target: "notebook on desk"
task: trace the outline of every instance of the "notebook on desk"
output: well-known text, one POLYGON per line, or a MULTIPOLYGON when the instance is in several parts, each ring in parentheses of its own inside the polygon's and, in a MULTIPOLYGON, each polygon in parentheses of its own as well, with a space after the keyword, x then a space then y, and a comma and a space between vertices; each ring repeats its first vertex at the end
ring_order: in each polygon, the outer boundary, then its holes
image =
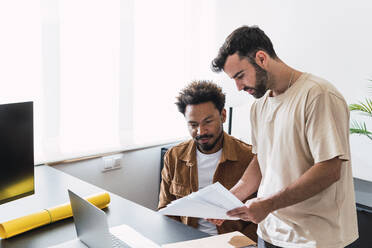
POLYGON ((94 248, 108 248, 112 247, 125 248, 129 247, 136 248, 159 248, 159 246, 152 241, 146 238, 127 225, 121 225, 109 229, 107 219, 105 212, 96 207, 70 190, 68 190, 74 221, 78 239, 72 240, 56 246, 52 248, 81 248, 85 247, 94 248))

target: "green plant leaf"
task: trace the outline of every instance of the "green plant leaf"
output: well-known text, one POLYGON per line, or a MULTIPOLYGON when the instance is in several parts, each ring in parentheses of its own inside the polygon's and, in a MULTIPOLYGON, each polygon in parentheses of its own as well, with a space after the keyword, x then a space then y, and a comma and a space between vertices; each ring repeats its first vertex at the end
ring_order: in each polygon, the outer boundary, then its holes
POLYGON ((350 129, 350 133, 353 134, 365 135, 366 136, 370 139, 372 140, 372 132, 368 131, 365 123, 360 123, 354 120, 355 121, 352 121, 350 129))
POLYGON ((359 104, 350 104, 349 107, 350 111, 357 111, 362 112, 362 114, 372 117, 372 99, 367 99, 366 97, 365 102, 359 102, 359 104))
MULTIPOLYGON (((350 111, 358 111, 360 114, 372 117, 372 99, 370 98, 366 98, 364 102, 360 102, 356 104, 350 104, 349 107, 350 111)), ((361 123, 357 122, 355 120, 351 122, 350 129, 350 133, 353 134, 365 135, 366 136, 370 139, 372 140, 372 132, 368 131, 365 122, 361 123)), ((372 84, 369 87, 371 94, 372 92, 372 84)), ((372 83, 372 80, 372 79, 367 80, 372 83)))

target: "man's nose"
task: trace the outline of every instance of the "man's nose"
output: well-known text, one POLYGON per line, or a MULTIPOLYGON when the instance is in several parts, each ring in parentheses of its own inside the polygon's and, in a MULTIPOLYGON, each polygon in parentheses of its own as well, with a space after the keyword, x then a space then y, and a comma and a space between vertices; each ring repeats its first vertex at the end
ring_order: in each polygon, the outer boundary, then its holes
POLYGON ((197 132, 198 137, 199 136, 202 135, 206 133, 206 127, 205 129, 203 125, 199 125, 197 132))
POLYGON ((239 92, 240 91, 244 89, 244 85, 240 82, 241 81, 235 80, 236 86, 239 92))

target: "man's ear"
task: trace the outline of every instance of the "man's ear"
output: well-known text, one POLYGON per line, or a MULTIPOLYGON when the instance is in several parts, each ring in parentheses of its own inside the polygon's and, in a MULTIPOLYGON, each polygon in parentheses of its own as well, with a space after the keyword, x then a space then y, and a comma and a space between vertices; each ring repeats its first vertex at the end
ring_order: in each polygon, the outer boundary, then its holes
POLYGON ((226 119, 226 109, 224 108, 221 112, 221 119, 222 123, 225 123, 226 119))
POLYGON ((269 57, 269 55, 265 52, 261 50, 260 50, 256 52, 255 61, 257 65, 261 67, 261 68, 266 70, 267 68, 269 57))

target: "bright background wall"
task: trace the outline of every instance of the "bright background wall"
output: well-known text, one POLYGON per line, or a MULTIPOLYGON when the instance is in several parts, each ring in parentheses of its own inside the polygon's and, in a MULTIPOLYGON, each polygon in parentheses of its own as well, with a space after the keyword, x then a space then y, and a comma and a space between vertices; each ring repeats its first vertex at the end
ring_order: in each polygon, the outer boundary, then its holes
MULTIPOLYGON (((371 31, 372 15, 372 2, 359 0, 355 1, 323 1, 319 0, 309 1, 284 0, 280 1, 256 1, 238 0, 236 1, 216 1, 217 41, 220 45, 231 31, 242 25, 257 25, 264 30, 271 39, 278 56, 289 65, 299 70, 312 73, 328 80, 337 87, 349 103, 356 103, 367 97, 372 97, 372 92, 368 92, 368 86, 372 85, 367 79, 372 79, 372 35, 371 31)), ((354 176, 361 179, 372 181, 372 141, 366 137, 351 135, 351 141, 353 172, 354 176)), ((250 135, 244 125, 249 126, 249 120, 245 117, 250 107, 241 106, 234 109, 233 134, 250 142, 250 135)), ((364 118, 367 122, 367 126, 372 130, 372 120, 364 118)), ((352 114, 352 118, 363 120, 363 117, 352 114)), ((224 78, 225 84, 233 84, 231 80, 224 78)))
MULTIPOLYGON (((103 159, 89 160, 72 164, 62 164, 55 167, 66 172, 151 208, 156 209, 160 167, 160 144, 188 136, 185 122, 174 106, 175 94, 192 79, 213 79, 222 86, 227 95, 227 106, 234 106, 232 134, 250 143, 249 108, 253 98, 245 93, 237 93, 233 82, 223 74, 216 74, 210 71, 210 62, 228 34, 241 25, 258 25, 269 35, 280 58, 294 68, 326 78, 338 88, 350 104, 368 97, 368 79, 372 79, 371 46, 372 1, 330 0, 326 1, 266 0, 262 1, 244 0, 225 1, 213 0, 48 0, 15 0, 11 1, 0 1, 0 34, 0 104, 16 101, 33 100, 35 109, 35 162, 40 163, 114 151, 123 151, 123 169, 102 173, 99 169, 103 159), (147 142, 148 148, 142 149, 147 142)), ((372 142, 365 137, 351 136, 352 158, 358 201, 372 207, 372 163, 370 158, 372 142)), ((370 119, 367 124, 371 131, 372 124, 370 119)))
MULTIPOLYGON (((372 22, 372 1, 305 1, 285 0, 255 1, 247 0, 225 1, 191 1, 192 5, 184 9, 191 10, 195 18, 188 18, 196 34, 208 30, 209 34, 194 40, 184 36, 186 46, 204 44, 187 56, 195 58, 201 49, 204 55, 196 59, 189 71, 194 74, 190 78, 210 78, 216 80, 223 88, 227 94, 227 106, 234 106, 232 132, 236 136, 250 143, 249 108, 253 98, 244 93, 237 93, 233 81, 226 77, 223 73, 219 74, 212 73, 209 69, 210 60, 215 56, 219 47, 230 32, 241 25, 259 25, 271 37, 278 55, 291 66, 303 71, 309 72, 327 79, 335 85, 345 97, 348 103, 353 103, 367 97, 368 79, 372 79, 372 64, 370 60, 372 53, 372 34, 369 30, 372 22)), ((103 173, 98 172, 96 165, 103 162, 99 160, 67 165, 58 165, 57 168, 102 187, 150 208, 156 210, 160 167, 159 163, 160 147, 123 152, 124 169, 103 173), (143 180, 139 183, 132 180, 137 176, 139 171, 143 180), (123 178, 120 184, 114 183, 111 178, 123 178), (136 188, 142 195, 134 193, 136 188), (87 174, 87 168, 92 168, 87 174)), ((367 138, 360 136, 351 136, 353 170, 357 202, 372 207, 372 181, 372 160, 369 156, 372 150, 372 144, 367 138)), ((171 63, 164 68, 170 69, 174 67, 175 63, 171 63)), ((162 10, 155 6, 153 11, 158 13, 162 10)), ((372 123, 368 121, 369 129, 372 129, 372 123)))
POLYGON ((139 0, 16 0, 12 1, 0 1, 0 32, 3 36, 0 40, 0 104, 25 101, 34 101, 34 111, 35 163, 39 164, 127 150, 136 147, 145 147, 174 141, 187 137, 187 131, 183 116, 178 112, 174 102, 179 90, 192 80, 208 78, 210 59, 216 48, 209 45, 215 43, 215 12, 214 1, 178 0, 159 0, 155 1, 139 0))

